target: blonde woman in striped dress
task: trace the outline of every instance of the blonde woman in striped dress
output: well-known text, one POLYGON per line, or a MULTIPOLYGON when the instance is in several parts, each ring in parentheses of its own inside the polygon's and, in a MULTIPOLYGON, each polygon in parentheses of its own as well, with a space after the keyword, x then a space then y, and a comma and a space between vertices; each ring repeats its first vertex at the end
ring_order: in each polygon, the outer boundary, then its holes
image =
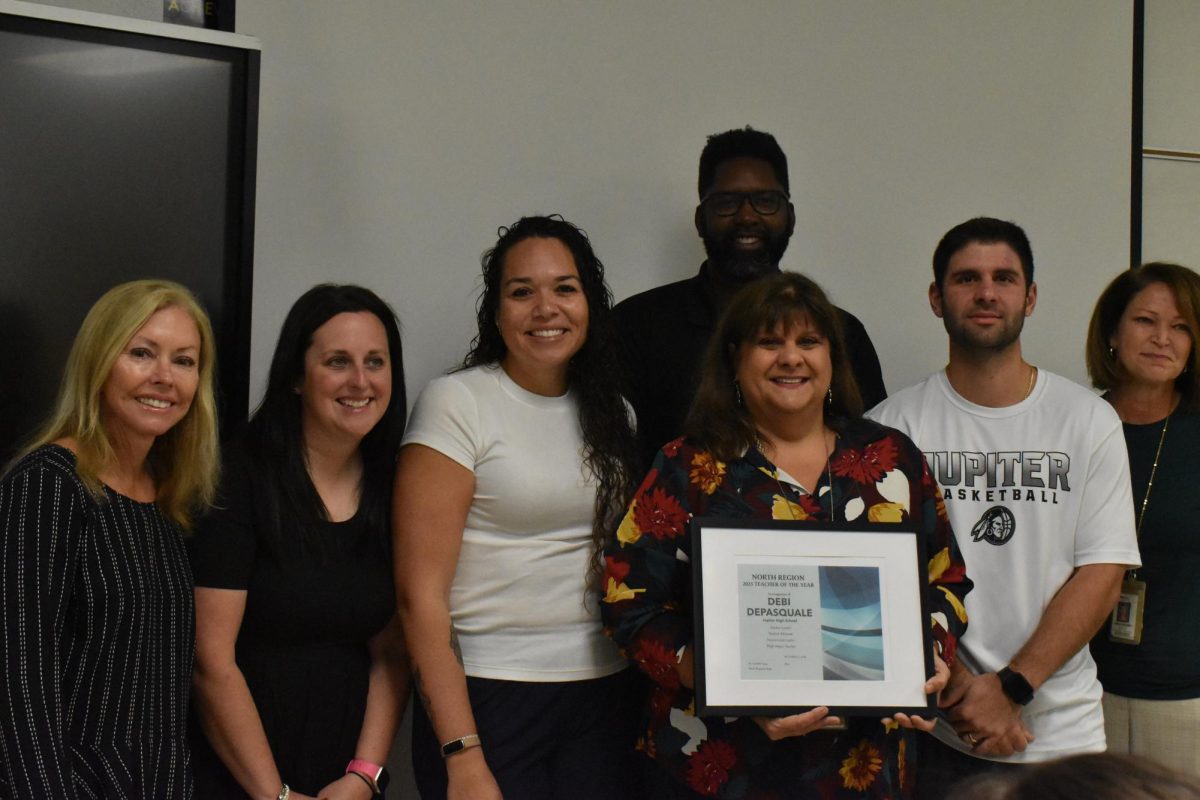
POLYGON ((208 318, 188 289, 170 282, 145 280, 123 284, 107 292, 90 310, 74 342, 53 416, 0 482, 0 655, 5 673, 0 687, 0 798, 192 798, 192 784, 185 728, 194 645, 192 577, 182 539, 194 515, 212 499, 217 477, 217 435, 213 393, 214 343, 208 318))

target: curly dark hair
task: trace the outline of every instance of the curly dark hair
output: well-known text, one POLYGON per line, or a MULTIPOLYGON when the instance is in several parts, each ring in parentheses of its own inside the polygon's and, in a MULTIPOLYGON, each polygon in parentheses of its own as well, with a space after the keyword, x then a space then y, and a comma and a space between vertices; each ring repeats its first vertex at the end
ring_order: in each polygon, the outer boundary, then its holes
POLYGON ((497 323, 505 258, 514 245, 529 238, 557 239, 569 249, 577 269, 588 309, 588 327, 584 344, 568 363, 568 386, 575 392, 584 447, 584 464, 598 483, 592 529, 592 551, 585 585, 598 588, 601 571, 599 556, 608 535, 618 525, 642 471, 630 411, 620 391, 611 315, 612 295, 605 281, 604 267, 596 255, 585 231, 557 215, 523 217, 512 225, 498 229, 498 242, 482 256, 482 289, 477 305, 477 333, 459 369, 499 364, 508 352, 497 323))

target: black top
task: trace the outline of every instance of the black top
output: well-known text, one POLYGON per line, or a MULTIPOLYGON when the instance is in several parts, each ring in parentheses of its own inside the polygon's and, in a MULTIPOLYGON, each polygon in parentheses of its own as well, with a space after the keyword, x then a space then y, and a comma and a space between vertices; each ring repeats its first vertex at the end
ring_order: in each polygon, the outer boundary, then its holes
MULTIPOLYGON (((1122 696, 1156 700, 1200 698, 1200 638, 1195 635, 1200 606, 1200 494, 1200 413, 1177 410, 1170 419, 1139 538, 1142 565, 1136 576, 1147 584, 1142 641, 1139 645, 1116 644, 1108 640, 1109 620, 1092 640, 1091 649, 1105 690, 1122 696)), ((1135 515, 1140 511, 1163 428, 1161 421, 1145 425, 1123 424, 1129 454, 1135 515)))
POLYGON ((61 798, 192 798, 192 784, 185 732, 194 647, 192 578, 180 529, 154 503, 140 503, 106 488, 104 501, 97 502, 75 472, 75 455, 60 446, 46 445, 23 458, 0 483, 0 588, 2 592, 4 680, 0 681, 0 797, 57 800, 61 798))
MULTIPOLYGON (((638 433, 644 463, 649 464, 657 450, 683 433, 683 426, 699 383, 699 372, 705 349, 715 329, 719 311, 705 280, 703 266, 700 273, 691 278, 655 288, 625 299, 614 307, 614 328, 626 383, 626 395, 636 412, 638 433)), ((886 398, 881 369, 874 347, 862 323, 850 313, 837 307, 852 370, 862 396, 864 409, 869 409, 886 398)))
MULTIPOLYGON (((316 522, 322 554, 294 550, 275 560, 266 549, 260 469, 236 446, 227 455, 217 508, 200 522, 191 547, 197 586, 246 590, 246 608, 236 644, 236 660, 252 695, 282 780, 296 791, 315 796, 319 790, 342 775, 355 750, 365 711, 370 661, 367 642, 388 624, 395 610, 391 559, 386 537, 370 536, 360 514, 343 523, 316 522)), ((193 730, 197 797, 226 799, 246 797, 197 730, 193 730)))

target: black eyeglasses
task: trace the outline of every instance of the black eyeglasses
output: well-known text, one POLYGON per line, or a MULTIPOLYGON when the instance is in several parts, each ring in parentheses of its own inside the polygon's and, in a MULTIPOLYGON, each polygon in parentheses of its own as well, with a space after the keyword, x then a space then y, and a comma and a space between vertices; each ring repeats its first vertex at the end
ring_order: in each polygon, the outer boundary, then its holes
POLYGON ((746 192, 715 192, 706 197, 703 201, 713 213, 719 216, 733 216, 740 210, 745 202, 749 201, 752 208, 756 213, 766 216, 778 213, 788 199, 787 195, 779 191, 770 191, 746 192))

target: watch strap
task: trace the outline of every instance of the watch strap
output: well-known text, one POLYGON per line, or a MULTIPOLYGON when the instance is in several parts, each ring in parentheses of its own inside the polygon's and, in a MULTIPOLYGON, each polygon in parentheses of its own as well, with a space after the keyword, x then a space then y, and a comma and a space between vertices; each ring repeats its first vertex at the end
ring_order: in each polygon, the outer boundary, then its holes
POLYGON ((360 772, 352 770, 348 770, 345 774, 352 775, 359 779, 368 787, 371 792, 373 797, 381 795, 373 782, 364 774, 360 772))
POLYGON ((356 759, 350 761, 345 770, 347 774, 353 773, 366 780, 376 795, 381 795, 389 783, 389 776, 386 768, 363 759, 356 759))
POLYGON ((1003 693, 1013 702, 1022 706, 1026 705, 1033 699, 1034 689, 1025 677, 1020 673, 1006 666, 997 672, 1003 693))

